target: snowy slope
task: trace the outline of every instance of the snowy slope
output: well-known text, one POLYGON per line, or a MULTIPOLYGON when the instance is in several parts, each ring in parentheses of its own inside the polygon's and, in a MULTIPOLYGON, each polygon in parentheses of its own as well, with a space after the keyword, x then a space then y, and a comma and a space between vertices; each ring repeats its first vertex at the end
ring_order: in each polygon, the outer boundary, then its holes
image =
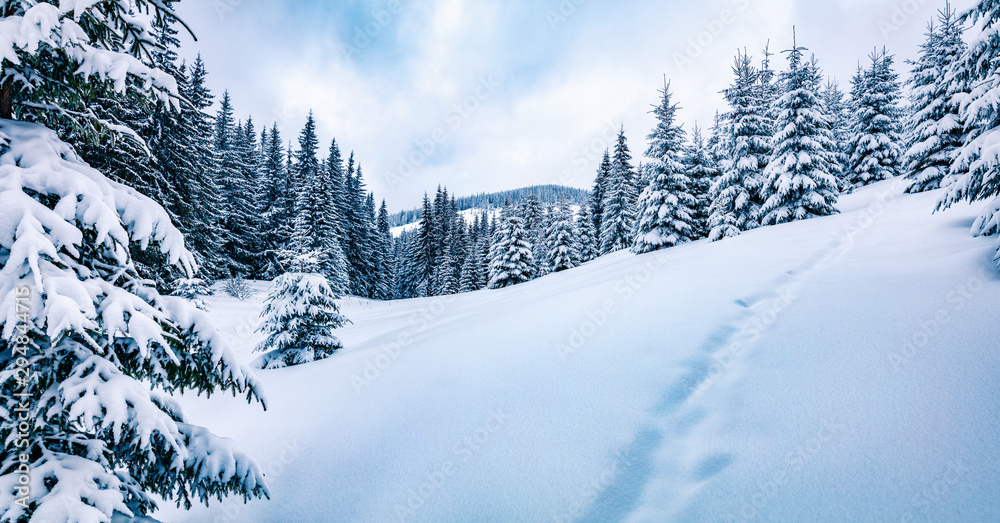
MULTIPOLYGON (((620 253, 513 288, 450 297, 379 303, 347 298, 342 309, 355 324, 341 331, 346 348, 329 359, 305 366, 259 373, 270 401, 267 412, 231 398, 182 400, 193 420, 234 439, 263 464, 274 497, 269 501, 227 501, 183 512, 168 506, 155 515, 166 522, 391 521, 993 521, 1000 519, 1000 323, 1000 272, 991 263, 996 241, 969 237, 968 229, 981 206, 960 206, 932 216, 936 194, 906 195, 885 181, 841 199, 841 215, 763 229, 717 243, 700 242, 643 256, 620 253)), ((261 306, 216 296, 213 311, 248 362, 259 335, 247 334, 261 306)))

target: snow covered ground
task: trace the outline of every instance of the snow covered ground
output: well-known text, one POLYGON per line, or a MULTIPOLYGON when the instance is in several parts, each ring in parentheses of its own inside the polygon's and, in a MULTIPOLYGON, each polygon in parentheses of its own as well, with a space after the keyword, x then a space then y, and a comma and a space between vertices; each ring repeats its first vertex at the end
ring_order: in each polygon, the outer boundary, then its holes
MULTIPOLYGON (((342 309, 355 324, 340 331, 346 348, 327 360, 300 367, 258 372, 270 402, 266 412, 235 398, 183 399, 192 420, 236 441, 264 467, 272 493, 270 501, 231 500, 183 512, 167 504, 155 516, 165 522, 470 521, 998 521, 1000 515, 1000 272, 992 263, 996 240, 972 238, 967 232, 981 204, 931 215, 938 193, 905 196, 888 181, 841 198, 841 215, 762 229, 718 243, 701 242, 642 256, 620 253, 513 288, 448 297, 376 303, 346 297, 342 309)), ((213 312, 245 362, 252 360, 262 294, 251 304, 216 295, 213 312)))

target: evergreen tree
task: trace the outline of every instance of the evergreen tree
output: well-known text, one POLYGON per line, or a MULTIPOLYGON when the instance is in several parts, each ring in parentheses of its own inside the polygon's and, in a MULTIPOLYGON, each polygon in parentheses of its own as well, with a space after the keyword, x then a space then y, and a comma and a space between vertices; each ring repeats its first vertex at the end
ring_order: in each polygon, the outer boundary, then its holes
POLYGON ((639 218, 632 250, 637 253, 645 253, 672 246, 695 239, 698 235, 697 201, 691 193, 692 182, 686 174, 682 161, 685 133, 676 120, 677 105, 671 102, 669 86, 665 81, 661 94, 661 103, 655 107, 653 113, 657 119, 657 125, 648 136, 649 146, 645 154, 649 161, 645 166, 645 176, 649 185, 643 190, 638 203, 639 218))
POLYGON ((275 289, 269 296, 261 314, 262 322, 256 331, 267 333, 267 337, 255 350, 264 354, 253 363, 257 368, 270 369, 307 363, 326 358, 342 347, 341 341, 334 335, 333 330, 351 322, 341 315, 336 301, 339 297, 321 274, 287 273, 280 276, 274 283, 275 289))
POLYGON ((732 124, 732 163, 713 186, 711 191, 712 205, 710 209, 710 239, 714 241, 738 235, 742 231, 750 230, 760 225, 756 219, 760 203, 758 198, 761 185, 762 172, 768 161, 771 137, 768 133, 768 122, 762 114, 758 92, 755 88, 757 73, 753 67, 749 56, 738 54, 733 69, 735 77, 734 84, 723 92, 732 109, 730 117, 732 124))
POLYGON ((394 275, 395 266, 392 260, 392 238, 389 224, 387 207, 384 199, 380 206, 376 222, 376 231, 374 247, 372 252, 375 266, 373 292, 372 298, 379 300, 392 300, 392 292, 391 288, 394 275))
POLYGON ((218 172, 223 199, 223 238, 222 253, 227 273, 232 276, 248 275, 253 271, 250 262, 253 257, 247 237, 253 222, 253 210, 251 206, 253 190, 246 182, 247 167, 244 163, 246 153, 241 126, 238 130, 229 93, 225 90, 215 120, 215 129, 213 145, 219 164, 218 172))
POLYGON ((899 106, 900 90, 897 74, 892 71, 893 57, 884 49, 871 54, 872 67, 855 80, 856 84, 852 92, 858 93, 853 103, 855 111, 850 142, 853 148, 850 160, 850 190, 900 175, 901 137, 901 123, 902 111, 899 106))
POLYGON ((576 224, 579 237, 580 261, 584 263, 595 259, 600 255, 597 235, 593 223, 592 215, 589 203, 585 203, 581 208, 576 224))
POLYGON ((434 224, 434 210, 426 193, 425 192, 423 202, 422 222, 413 239, 412 252, 412 258, 415 271, 414 285, 419 291, 424 290, 418 296, 425 295, 430 281, 433 277, 437 255, 437 245, 435 239, 436 234, 434 224))
POLYGON ((505 210, 505 214, 496 232, 490 254, 490 275, 489 288, 494 289, 502 288, 523 283, 532 279, 536 272, 536 266, 528 233, 524 224, 524 220, 512 211, 505 210))
POLYGON ((833 159, 834 174, 837 179, 838 190, 844 190, 848 177, 848 142, 850 138, 850 117, 844 94, 836 81, 831 79, 827 81, 820 93, 820 97, 823 104, 824 112, 826 114, 834 142, 833 159))
POLYGON ((838 194, 834 152, 836 146, 819 96, 820 74, 815 64, 803 63, 802 54, 804 48, 797 46, 793 38, 793 48, 788 52, 789 70, 782 75, 785 92, 777 103, 779 110, 773 155, 765 171, 765 180, 761 192, 764 202, 759 211, 759 220, 762 225, 772 225, 819 216, 825 216, 837 213, 835 206, 838 194))
POLYGON ((603 203, 605 198, 611 186, 612 180, 612 163, 610 157, 609 151, 605 150, 602 161, 598 169, 591 195, 590 203, 594 230, 598 231, 602 231, 603 203))
POLYGON ((262 161, 260 171, 260 178, 258 207, 260 211, 258 232, 261 243, 262 255, 266 262, 260 276, 265 279, 273 279, 283 272, 278 256, 279 251, 286 248, 285 244, 291 230, 291 218, 294 208, 287 206, 288 174, 285 168, 283 144, 276 122, 262 141, 262 161))
MULTIPOLYGON (((994 151, 1000 138, 1000 113, 995 102, 1000 92, 1000 48, 997 44, 1000 27, 1000 3, 995 0, 980 0, 977 4, 959 19, 959 24, 969 24, 973 35, 969 41, 969 48, 960 61, 955 64, 948 76, 953 84, 968 87, 968 94, 962 103, 960 116, 968 131, 965 141, 956 158, 951 171, 952 180, 938 205, 938 210, 944 209, 959 201, 991 200, 973 224, 972 233, 978 235, 992 235, 1000 231, 1000 161, 994 151)), ((996 259, 1000 263, 1000 249, 996 259)))
POLYGON ((632 159, 622 127, 618 136, 612 163, 612 172, 602 205, 601 230, 601 253, 608 253, 629 248, 634 240, 635 212, 638 196, 636 174, 631 162, 632 159))
POLYGON ((199 309, 205 311, 209 310, 208 303, 202 298, 213 294, 211 289, 207 283, 202 279, 198 278, 182 278, 177 280, 174 284, 175 291, 171 295, 183 298, 199 309))
POLYGON ((963 37, 963 27, 948 3, 945 9, 939 12, 940 27, 929 26, 926 41, 922 44, 919 59, 912 63, 912 70, 909 82, 912 113, 907 122, 909 148, 903 158, 902 163, 908 178, 913 181, 906 192, 916 193, 940 188, 964 142, 965 132, 960 113, 960 101, 957 95, 965 94, 954 90, 956 85, 946 77, 967 49, 963 37))
POLYGON ((0 453, 0 500, 4 521, 65 521, 67 513, 80 520, 108 523, 112 518, 144 516, 156 508, 155 495, 189 507, 192 503, 235 493, 245 499, 269 495, 260 468, 228 442, 189 422, 168 395, 182 389, 207 394, 223 390, 244 394, 251 401, 261 399, 257 383, 223 344, 210 317, 181 298, 161 295, 138 275, 127 247, 132 243, 158 249, 189 278, 195 276, 195 261, 164 208, 136 191, 113 182, 87 164, 44 123, 58 127, 71 118, 79 128, 96 130, 106 126, 81 104, 93 93, 138 88, 178 109, 177 80, 137 59, 149 59, 156 38, 148 31, 155 19, 171 16, 165 3, 133 0, 134 12, 101 3, 10 2, 5 5, 3 23, 35 27, 34 31, 22 31, 17 42, 6 42, 4 86, 0 93, 1 162, 5 169, 3 229, 17 232, 0 236, 0 317, 4 318, 0 347, 0 437, 4 442, 25 441, 17 452, 0 453), (31 492, 18 492, 20 466, 31 468, 31 492), (54 204, 73 201, 73 212, 54 204), (21 399, 33 398, 25 412, 21 399))
POLYGON ((577 267, 581 263, 580 256, 580 247, 578 241, 578 234, 571 215, 566 210, 563 205, 552 208, 550 223, 545 233, 545 242, 547 249, 546 264, 550 272, 559 272, 577 267))
POLYGON ((704 139, 700 128, 695 124, 690 143, 687 147, 683 158, 684 170, 691 182, 690 192, 695 201, 694 210, 696 238, 708 237, 711 200, 711 187, 720 174, 718 166, 710 148, 704 139))

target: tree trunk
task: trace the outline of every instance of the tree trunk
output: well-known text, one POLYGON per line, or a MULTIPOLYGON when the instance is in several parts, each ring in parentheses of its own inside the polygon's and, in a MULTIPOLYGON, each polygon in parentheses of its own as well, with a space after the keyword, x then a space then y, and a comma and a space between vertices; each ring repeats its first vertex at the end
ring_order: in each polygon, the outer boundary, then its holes
POLYGON ((0 118, 9 120, 13 118, 13 77, 8 77, 4 81, 0 90, 0 118))

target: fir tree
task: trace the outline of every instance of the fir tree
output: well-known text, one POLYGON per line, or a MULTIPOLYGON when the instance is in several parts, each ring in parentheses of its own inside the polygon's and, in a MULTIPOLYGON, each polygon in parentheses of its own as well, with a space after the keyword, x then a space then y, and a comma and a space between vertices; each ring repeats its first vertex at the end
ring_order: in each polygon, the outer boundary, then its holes
POLYGON ((255 350, 264 354, 253 363, 257 368, 270 369, 307 363, 326 358, 342 347, 342 342, 332 333, 335 329, 349 322, 340 312, 336 301, 339 297, 321 274, 285 273, 274 282, 275 289, 269 296, 261 314, 262 322, 257 331, 266 333, 267 337, 255 350))
POLYGON ((959 95, 964 93, 954 91, 955 85, 946 77, 965 52, 966 45, 963 39, 963 28, 948 3, 945 9, 939 13, 940 26, 930 25, 917 62, 912 62, 911 78, 908 82, 910 89, 910 105, 913 112, 907 122, 909 148, 904 155, 902 162, 908 179, 913 180, 906 192, 916 193, 940 188, 964 142, 965 132, 960 113, 959 95))
POLYGON ((576 224, 576 228, 579 236, 580 262, 584 263, 595 259, 600 255, 597 235, 594 228, 592 216, 589 203, 585 203, 581 208, 576 224))
POLYGON ((618 136, 612 164, 612 172, 602 205, 601 228, 600 238, 602 254, 630 248, 634 238, 633 232, 635 224, 635 209, 638 197, 636 174, 631 162, 631 155, 622 129, 618 136))
POLYGON ((762 225, 772 225, 819 216, 835 215, 838 192, 834 154, 835 144, 818 92, 820 81, 819 72, 814 64, 803 63, 802 54, 803 48, 796 45, 793 38, 793 48, 788 52, 789 70, 781 76, 785 91, 777 104, 779 109, 773 156, 765 171, 765 180, 761 192, 764 202, 759 211, 759 220, 762 225))
POLYGON ((723 92, 732 109, 730 117, 732 124, 732 163, 713 186, 711 191, 712 203, 710 210, 710 239, 714 241, 738 235, 742 231, 753 229, 759 225, 756 218, 760 204, 759 200, 762 172, 767 163, 770 150, 770 137, 766 118, 762 114, 758 92, 755 88, 757 74, 748 55, 738 53, 733 69, 735 77, 734 85, 723 92))
POLYGON ((893 57, 885 49, 870 54, 871 68, 863 72, 855 81, 854 117, 850 142, 853 147, 850 159, 850 189, 854 189, 899 175, 902 138, 901 133, 901 122, 902 112, 899 106, 900 88, 897 75, 892 71, 893 57))
POLYGON ((383 300, 388 300, 392 299, 391 287, 394 276, 395 266, 392 262, 392 238, 389 223, 386 203, 384 199, 380 206, 376 222, 376 232, 373 253, 375 267, 373 293, 372 299, 383 300))
MULTIPOLYGON (((953 67, 948 76, 954 85, 968 87, 968 93, 962 103, 960 116, 968 131, 965 141, 956 158, 951 171, 952 180, 938 204, 938 210, 945 209, 959 201, 991 200, 973 224, 972 231, 974 235, 992 235, 1000 231, 1000 161, 994 151, 1000 138, 1000 114, 996 102, 1000 88, 1000 48, 997 35, 1000 30, 1000 3, 994 0, 980 0, 977 5, 962 15, 959 24, 970 24, 972 35, 968 50, 953 67)), ((1000 263, 1000 249, 996 259, 1000 263)))
POLYGON ((547 249, 546 264, 550 272, 559 272, 577 267, 581 263, 580 256, 580 249, 578 241, 578 234, 571 215, 566 210, 562 204, 552 209, 550 223, 545 232, 545 242, 547 249))
POLYGON ((718 166, 710 148, 703 138, 701 130, 696 124, 692 132, 691 143, 687 146, 683 160, 684 169, 691 183, 689 190, 695 201, 694 211, 696 238, 708 237, 711 200, 711 187, 720 174, 718 166))
POLYGON ((285 243, 291 230, 290 217, 295 208, 287 207, 288 174, 285 168, 283 144, 276 122, 262 141, 262 162, 261 162, 258 206, 260 213, 258 221, 262 255, 266 262, 260 276, 265 279, 273 279, 283 272, 278 256, 279 252, 286 247, 285 243))
POLYGON ((605 150, 602 161, 598 169, 591 195, 590 205, 592 210, 593 229, 597 231, 602 231, 603 203, 611 185, 612 169, 612 164, 609 151, 605 150))
POLYGON ((657 125, 648 136, 649 146, 645 154, 649 161, 645 166, 645 177, 648 181, 648 185, 641 194, 638 205, 639 217, 632 251, 638 253, 645 253, 672 246, 695 239, 698 235, 698 221, 695 209, 698 201, 690 194, 692 183, 686 174, 682 160, 685 132, 676 122, 677 105, 671 102, 669 87, 665 80, 660 103, 653 112, 657 119, 657 125))
POLYGON ((523 283, 532 279, 536 272, 536 266, 528 233, 525 227, 523 219, 513 212, 506 212, 496 232, 490 253, 490 275, 489 288, 494 289, 502 288, 523 283))
POLYGON ((834 174, 837 179, 838 190, 844 190, 848 179, 848 143, 850 136, 850 118, 844 94, 835 80, 829 79, 820 93, 820 97, 823 104, 823 108, 828 120, 834 143, 834 148, 832 152, 834 174))
POLYGON ((226 390, 260 400, 258 384, 226 347, 209 316, 181 298, 161 295, 138 275, 127 248, 131 243, 158 249, 189 278, 194 276, 196 262, 162 206, 87 166, 57 134, 34 121, 57 125, 71 118, 79 128, 96 130, 106 125, 79 104, 95 91, 141 88, 178 110, 176 78, 143 63, 155 47, 151 19, 173 16, 162 2, 134 0, 134 12, 101 3, 14 2, 6 4, 3 23, 32 25, 36 30, 22 32, 18 42, 5 42, 5 84, 0 93, 1 160, 8 183, 0 191, 6 230, 16 232, 0 237, 0 317, 6 318, 0 341, 0 438, 9 443, 27 433, 20 451, 0 454, 0 495, 4 521, 65 521, 67 516, 97 522, 148 514, 156 508, 155 495, 189 507, 192 503, 235 493, 245 499, 269 495, 260 468, 226 441, 189 422, 168 395, 183 390, 206 394, 226 390), (21 464, 31 469, 31 492, 17 493, 21 464), (57 201, 74 202, 73 212, 53 206, 57 201), (27 431, 18 426, 19 410, 29 422, 27 431), (24 412, 19 398, 35 398, 24 412), (23 379, 24 367, 31 369, 31 379, 23 379))

